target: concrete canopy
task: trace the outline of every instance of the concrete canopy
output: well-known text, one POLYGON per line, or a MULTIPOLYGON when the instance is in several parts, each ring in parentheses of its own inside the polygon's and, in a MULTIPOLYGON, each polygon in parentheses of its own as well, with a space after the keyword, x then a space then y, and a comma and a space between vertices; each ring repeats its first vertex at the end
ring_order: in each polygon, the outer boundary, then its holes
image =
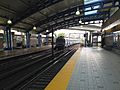
POLYGON ((55 30, 61 28, 67 28, 73 26, 79 26, 80 24, 78 23, 81 18, 83 22, 86 22, 98 20, 105 20, 109 15, 109 10, 114 7, 112 6, 117 7, 119 6, 114 4, 114 2, 120 1, 118 0, 104 0, 97 2, 84 5, 84 1, 82 0, 0 0, 0 25, 2 26, 6 26, 7 24, 7 20, 12 20, 12 24, 11 26, 12 28, 21 30, 25 32, 28 31, 32 30, 33 26, 36 26, 37 28, 35 32, 38 33, 40 33, 46 31, 47 29, 51 30, 52 27, 55 30), (92 11, 94 10, 98 10, 98 12, 94 14, 90 15, 85 15, 85 12, 92 11), (78 7, 81 14, 78 16, 74 15, 78 7), (86 10, 86 8, 91 8, 90 10, 86 10), (97 6, 99 6, 98 8, 94 8, 97 6))

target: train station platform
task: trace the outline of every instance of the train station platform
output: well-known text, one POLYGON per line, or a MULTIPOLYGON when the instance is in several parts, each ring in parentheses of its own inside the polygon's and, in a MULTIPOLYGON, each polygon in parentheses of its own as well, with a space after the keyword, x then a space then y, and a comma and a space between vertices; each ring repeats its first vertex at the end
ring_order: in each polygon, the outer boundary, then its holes
POLYGON ((0 51, 0 59, 3 58, 1 59, 5 58, 17 56, 28 54, 29 54, 42 51, 46 50, 51 48, 51 45, 46 45, 48 46, 36 47, 35 47, 30 48, 22 49, 17 50, 19 49, 15 50, 10 50, 4 51, 0 51))
POLYGON ((46 90, 120 90, 120 56, 112 52, 110 52, 99 47, 85 47, 83 48, 78 50, 70 59, 59 72, 48 85, 45 89, 46 90))

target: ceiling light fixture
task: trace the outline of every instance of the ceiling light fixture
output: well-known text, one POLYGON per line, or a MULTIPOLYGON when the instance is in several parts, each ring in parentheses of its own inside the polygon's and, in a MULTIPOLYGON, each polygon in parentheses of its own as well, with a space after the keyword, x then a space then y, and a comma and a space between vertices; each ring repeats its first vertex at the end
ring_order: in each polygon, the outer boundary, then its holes
POLYGON ((47 29, 46 32, 49 32, 47 29))
POLYGON ((12 21, 10 19, 6 22, 9 24, 12 24, 12 21))
POLYGON ((76 15, 80 15, 79 7, 78 9, 77 7, 76 15))
POLYGON ((34 26, 33 29, 34 30, 38 29, 34 26))
POLYGON ((81 24, 82 23, 81 18, 79 22, 81 24))

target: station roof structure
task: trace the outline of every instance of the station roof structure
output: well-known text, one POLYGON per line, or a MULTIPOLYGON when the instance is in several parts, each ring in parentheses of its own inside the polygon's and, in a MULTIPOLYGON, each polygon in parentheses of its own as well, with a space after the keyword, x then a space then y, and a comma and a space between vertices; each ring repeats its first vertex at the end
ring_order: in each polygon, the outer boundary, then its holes
MULTIPOLYGON (((91 23, 90 21, 93 21, 92 24, 97 23, 94 21, 99 20, 103 20, 103 21, 110 17, 110 12, 111 8, 118 7, 120 7, 120 1, 118 0, 0 0, 0 26, 7 26, 7 21, 10 20, 12 21, 11 27, 15 29, 18 29, 25 32, 33 30, 34 25, 38 29, 34 30, 35 32, 36 33, 47 33, 44 31, 49 30, 48 34, 52 29, 56 30, 57 29, 62 29, 76 26, 80 26, 82 24, 86 24, 87 21, 87 25, 91 23), (80 11, 80 15, 76 15, 76 11, 78 10, 80 11), (78 23, 81 19, 82 23, 78 23), (93 2, 94 1, 96 2, 93 2)), ((100 23, 99 21, 98 23, 100 23)))

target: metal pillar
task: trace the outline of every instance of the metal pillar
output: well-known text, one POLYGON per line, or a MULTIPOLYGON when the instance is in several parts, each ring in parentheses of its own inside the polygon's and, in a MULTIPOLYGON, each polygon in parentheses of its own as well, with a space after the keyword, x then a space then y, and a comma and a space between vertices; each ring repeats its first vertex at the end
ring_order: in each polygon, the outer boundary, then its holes
POLYGON ((97 36, 97 47, 98 45, 98 34, 97 36))
POLYGON ((86 37, 85 40, 85 48, 87 46, 86 43, 86 37))
POLYGON ((89 45, 92 46, 92 42, 91 38, 92 36, 92 32, 90 30, 89 41, 89 45))
POLYGON ((54 60, 54 35, 53 37, 54 33, 54 30, 52 28, 52 57, 54 60))
POLYGON ((9 48, 11 51, 12 47, 12 35, 10 26, 8 30, 9 32, 9 48))
POLYGON ((70 45, 70 34, 72 33, 69 33, 69 38, 68 45, 70 45))
POLYGON ((46 45, 48 45, 48 33, 46 36, 46 45))
POLYGON ((42 38, 40 34, 38 34, 38 46, 41 47, 42 43, 41 37, 42 38))
POLYGON ((11 46, 13 50, 14 46, 14 41, 15 43, 14 38, 14 32, 11 32, 11 46))
POLYGON ((26 48, 30 48, 30 33, 28 32, 26 32, 26 48))
POLYGON ((90 31, 89 40, 90 45, 91 43, 91 33, 90 31))
POLYGON ((85 40, 85 48, 87 46, 88 38, 88 33, 86 33, 84 34, 85 40))
POLYGON ((67 41, 67 47, 69 44, 69 40, 67 38, 66 41, 67 39, 66 43, 67 41))
POLYGON ((6 48, 7 50, 11 50, 12 48, 12 37, 11 30, 10 26, 7 26, 5 30, 6 40, 6 48))
MULTIPOLYGON (((101 39, 101 47, 103 48, 105 44, 105 35, 103 33, 101 36, 102 41, 101 39)), ((119 40, 119 39, 118 38, 118 40, 119 40)))
POLYGON ((7 26, 5 31, 6 37, 6 49, 9 49, 9 36, 8 33, 9 35, 8 30, 7 26))

